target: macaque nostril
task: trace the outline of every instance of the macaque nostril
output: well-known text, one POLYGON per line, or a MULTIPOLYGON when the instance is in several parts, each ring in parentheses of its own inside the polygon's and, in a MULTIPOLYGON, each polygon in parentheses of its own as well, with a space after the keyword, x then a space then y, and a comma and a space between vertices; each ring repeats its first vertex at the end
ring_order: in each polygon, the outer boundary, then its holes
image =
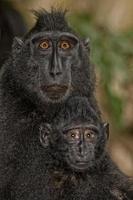
POLYGON ((57 72, 56 74, 57 76, 63 74, 61 72, 57 72))
POLYGON ((62 72, 51 72, 49 73, 51 77, 59 76, 62 75, 62 72))
POLYGON ((49 73, 51 77, 54 77, 55 76, 53 72, 51 72, 49 73))

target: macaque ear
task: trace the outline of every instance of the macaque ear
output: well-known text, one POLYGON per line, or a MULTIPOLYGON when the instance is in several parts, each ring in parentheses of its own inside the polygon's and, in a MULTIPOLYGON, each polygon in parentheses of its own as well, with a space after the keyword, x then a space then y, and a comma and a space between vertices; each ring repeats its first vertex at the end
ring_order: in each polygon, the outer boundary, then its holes
POLYGON ((12 48, 13 55, 17 55, 20 51, 23 45, 23 42, 20 38, 16 37, 15 37, 13 41, 12 48))
POLYGON ((105 122, 104 124, 103 122, 103 127, 105 134, 106 132, 107 140, 109 137, 109 123, 105 122))
POLYGON ((23 44, 23 42, 20 38, 16 37, 15 37, 13 41, 13 47, 16 48, 21 48, 23 44))
POLYGON ((41 123, 39 130, 40 134, 39 132, 39 138, 42 146, 45 148, 49 146, 49 144, 50 140, 49 142, 50 135, 52 130, 50 124, 44 124, 46 123, 42 124, 41 123))
POLYGON ((91 39, 87 38, 83 40, 83 43, 85 47, 89 52, 90 50, 90 40, 91 39))

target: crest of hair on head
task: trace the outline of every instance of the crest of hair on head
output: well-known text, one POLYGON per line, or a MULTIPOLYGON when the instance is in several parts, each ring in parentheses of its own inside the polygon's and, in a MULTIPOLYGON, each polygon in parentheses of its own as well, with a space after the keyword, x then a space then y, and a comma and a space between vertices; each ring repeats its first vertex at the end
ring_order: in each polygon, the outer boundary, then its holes
POLYGON ((61 8, 55 9, 57 8, 51 8, 51 10, 49 11, 44 10, 46 9, 42 9, 38 11, 32 11, 34 14, 37 20, 36 24, 35 25, 31 31, 31 32, 42 31, 70 31, 71 29, 68 24, 65 18, 65 17, 67 10, 65 9, 62 10, 61 8))

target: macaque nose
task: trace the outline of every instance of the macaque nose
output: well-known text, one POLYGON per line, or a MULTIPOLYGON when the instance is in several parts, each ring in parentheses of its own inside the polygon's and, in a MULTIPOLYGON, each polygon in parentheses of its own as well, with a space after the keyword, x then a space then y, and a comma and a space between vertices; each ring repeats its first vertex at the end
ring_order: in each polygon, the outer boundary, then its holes
POLYGON ((62 65, 61 61, 56 52, 55 52, 53 56, 53 62, 51 63, 50 76, 53 78, 58 77, 62 75, 62 65))

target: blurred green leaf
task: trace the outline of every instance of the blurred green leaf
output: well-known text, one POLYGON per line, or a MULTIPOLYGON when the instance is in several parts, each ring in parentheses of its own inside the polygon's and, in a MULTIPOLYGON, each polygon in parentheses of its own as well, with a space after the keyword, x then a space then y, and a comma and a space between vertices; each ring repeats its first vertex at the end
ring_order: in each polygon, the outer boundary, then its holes
POLYGON ((92 16, 91 16, 87 13, 76 13, 70 17, 71 24, 75 27, 76 27, 76 31, 78 31, 82 37, 89 37, 91 41, 91 58, 93 62, 100 71, 103 88, 105 94, 106 102, 108 102, 108 109, 110 112, 110 116, 112 120, 114 126, 118 128, 118 129, 122 129, 122 115, 123 101, 124 101, 119 95, 112 91, 112 85, 115 76, 116 70, 122 74, 123 74, 123 81, 125 81, 133 78, 132 74, 127 67, 129 59, 133 56, 133 31, 132 31, 125 33, 117 34, 113 34, 103 27, 98 26, 93 20, 92 16))

